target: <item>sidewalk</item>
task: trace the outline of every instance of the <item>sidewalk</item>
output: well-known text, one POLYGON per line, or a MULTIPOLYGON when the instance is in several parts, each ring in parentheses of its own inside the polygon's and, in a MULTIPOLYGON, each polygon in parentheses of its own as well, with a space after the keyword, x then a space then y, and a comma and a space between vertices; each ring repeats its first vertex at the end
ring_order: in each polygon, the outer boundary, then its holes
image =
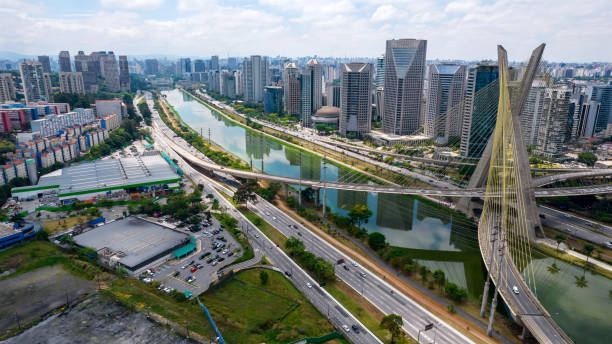
MULTIPOLYGON (((570 249, 566 245, 562 243, 559 247, 562 252, 587 262, 587 256, 583 254, 570 249)), ((588 257, 588 262, 601 268, 612 272, 612 266, 611 266, 592 257, 588 257)), ((557 243, 550 239, 539 239, 535 243, 543 244, 552 248, 557 249, 557 243)))

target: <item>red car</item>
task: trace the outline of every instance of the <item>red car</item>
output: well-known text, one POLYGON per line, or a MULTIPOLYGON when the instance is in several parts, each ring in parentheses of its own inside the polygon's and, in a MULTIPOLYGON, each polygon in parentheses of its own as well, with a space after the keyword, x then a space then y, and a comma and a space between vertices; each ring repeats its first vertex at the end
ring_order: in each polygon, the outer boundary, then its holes
POLYGON ((198 270, 197 267, 192 267, 190 271, 193 273, 194 272, 198 270))
POLYGON ((337 262, 338 266, 340 264, 344 264, 345 262, 344 258, 340 258, 337 262))

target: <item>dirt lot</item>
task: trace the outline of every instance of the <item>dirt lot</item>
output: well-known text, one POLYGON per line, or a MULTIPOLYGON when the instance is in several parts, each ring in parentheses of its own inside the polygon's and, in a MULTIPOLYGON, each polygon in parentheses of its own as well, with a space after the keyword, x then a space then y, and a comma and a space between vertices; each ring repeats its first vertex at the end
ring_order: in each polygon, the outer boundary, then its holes
POLYGON ((17 327, 17 317, 19 317, 20 324, 24 325, 31 322, 49 311, 62 306, 67 300, 75 300, 95 287, 91 281, 71 275, 60 266, 56 265, 51 267, 45 267, 21 274, 15 277, 0 281, 0 336, 5 334, 11 328, 17 327))
POLYGON ((174 333, 159 325, 148 320, 144 314, 131 311, 126 307, 109 300, 101 295, 96 294, 77 305, 67 313, 52 317, 46 320, 17 336, 9 339, 3 343, 10 344, 27 343, 48 344, 63 343, 61 344, 92 343, 153 343, 160 344, 189 343, 193 342, 174 333))

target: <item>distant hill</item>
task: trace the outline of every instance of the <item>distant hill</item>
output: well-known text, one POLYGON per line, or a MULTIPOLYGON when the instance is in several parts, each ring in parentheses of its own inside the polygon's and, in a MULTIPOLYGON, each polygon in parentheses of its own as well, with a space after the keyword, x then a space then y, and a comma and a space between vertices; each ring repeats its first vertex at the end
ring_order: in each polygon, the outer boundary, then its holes
POLYGON ((34 57, 35 56, 30 55, 26 55, 19 53, 8 51, 0 51, 0 59, 6 60, 17 61, 23 59, 30 59, 34 57))

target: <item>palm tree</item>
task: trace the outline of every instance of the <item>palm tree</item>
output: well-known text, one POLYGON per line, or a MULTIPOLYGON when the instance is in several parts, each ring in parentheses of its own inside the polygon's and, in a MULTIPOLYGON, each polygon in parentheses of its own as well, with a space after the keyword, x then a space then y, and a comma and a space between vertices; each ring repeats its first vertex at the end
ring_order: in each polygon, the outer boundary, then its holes
POLYGON ((555 240, 557 243, 557 250, 559 250, 559 245, 566 240, 566 237, 562 234, 556 234, 555 236, 555 240))
POLYGON ((588 282, 585 277, 584 275, 580 277, 576 276, 574 276, 575 278, 575 282, 576 286, 580 288, 584 288, 588 286, 588 282))
POLYGON ((556 264, 556 262, 550 266, 546 269, 552 274, 557 274, 560 270, 560 269, 556 264))

